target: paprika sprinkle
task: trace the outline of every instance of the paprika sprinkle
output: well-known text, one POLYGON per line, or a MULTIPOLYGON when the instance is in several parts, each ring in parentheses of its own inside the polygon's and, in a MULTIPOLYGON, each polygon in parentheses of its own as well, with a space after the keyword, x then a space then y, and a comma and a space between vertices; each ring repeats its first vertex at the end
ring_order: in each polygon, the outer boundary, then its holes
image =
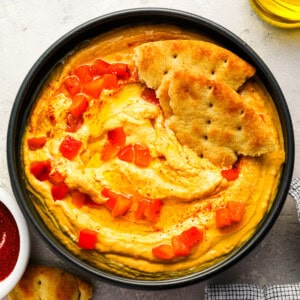
POLYGON ((19 233, 16 222, 14 218, 6 206, 0 201, 0 267, 0 281, 1 281, 8 277, 13 270, 16 264, 18 258, 20 247, 20 238, 19 233))

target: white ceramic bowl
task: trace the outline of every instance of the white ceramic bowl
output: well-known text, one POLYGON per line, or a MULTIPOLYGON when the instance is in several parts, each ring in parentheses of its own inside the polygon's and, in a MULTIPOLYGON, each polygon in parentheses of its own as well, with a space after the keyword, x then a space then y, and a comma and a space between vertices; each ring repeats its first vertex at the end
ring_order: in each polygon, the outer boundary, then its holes
POLYGON ((0 299, 3 299, 14 287, 18 282, 22 276, 25 270, 28 263, 30 252, 30 239, 27 224, 23 215, 14 197, 12 196, 4 190, 0 188, 0 200, 8 209, 11 213, 15 220, 19 231, 20 241, 20 248, 18 258, 15 266, 13 270, 4 280, 0 281, 0 299))

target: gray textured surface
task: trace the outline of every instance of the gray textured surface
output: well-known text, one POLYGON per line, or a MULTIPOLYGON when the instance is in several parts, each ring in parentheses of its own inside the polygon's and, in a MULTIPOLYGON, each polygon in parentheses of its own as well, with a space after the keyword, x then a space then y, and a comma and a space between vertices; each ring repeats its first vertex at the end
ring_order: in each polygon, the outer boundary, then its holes
MULTIPOLYGON (((0 81, 1 85, 0 102, 0 186, 11 193, 6 161, 6 134, 10 111, 19 86, 36 59, 54 42, 64 34, 76 26, 95 17, 115 10, 138 7, 163 7, 179 9, 194 13, 210 19, 232 31, 248 43, 267 64, 277 79, 284 93, 290 109, 295 129, 296 147, 296 158, 294 176, 300 176, 300 158, 299 154, 300 140, 300 29, 289 31, 272 27, 264 23, 254 14, 246 0, 208 0, 170 1, 133 0, 129 1, 112 0, 108 1, 90 0, 0 0, 0 81)), ((289 196, 278 220, 268 235, 253 252, 233 267, 207 281, 183 288, 164 291, 136 291, 118 287, 91 278, 95 286, 95 299, 173 299, 196 299, 200 300, 204 298, 204 287, 209 283, 246 282, 256 284, 279 284, 300 282, 300 226, 297 220, 295 206, 292 200, 289 196)), ((60 266, 76 272, 72 265, 64 262, 52 251, 31 227, 33 248, 31 257, 32 261, 60 266)), ((80 275, 89 278, 85 273, 80 275)))

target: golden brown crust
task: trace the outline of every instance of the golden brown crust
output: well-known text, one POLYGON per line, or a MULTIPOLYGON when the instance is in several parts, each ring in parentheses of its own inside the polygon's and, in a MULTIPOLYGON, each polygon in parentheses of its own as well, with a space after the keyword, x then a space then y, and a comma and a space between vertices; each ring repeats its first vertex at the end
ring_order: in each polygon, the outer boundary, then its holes
POLYGON ((22 299, 31 300, 46 300, 50 299, 71 300, 87 300, 92 298, 92 288, 91 284, 74 275, 57 268, 45 266, 37 266, 29 265, 22 278, 9 295, 9 300, 18 300, 22 299))
POLYGON ((236 91, 246 80, 254 75, 255 69, 249 64, 230 51, 214 44, 208 42, 196 40, 164 40, 166 41, 149 42, 136 47, 134 51, 135 55, 134 58, 137 66, 140 79, 146 83, 149 88, 158 89, 165 78, 172 72, 185 69, 189 71, 194 71, 212 80, 220 81, 228 85, 236 91))
POLYGON ((236 160, 239 154, 243 155, 256 156, 272 151, 276 150, 278 146, 278 140, 273 126, 269 126, 271 122, 269 115, 261 108, 260 112, 253 107, 247 104, 240 95, 223 83, 208 79, 200 75, 184 72, 176 72, 170 79, 169 84, 164 87, 165 93, 160 96, 165 99, 169 98, 169 103, 172 113, 168 121, 170 127, 175 133, 180 143, 188 146, 194 150, 200 155, 208 159, 216 165, 228 167, 232 165, 236 160))
POLYGON ((278 149, 278 140, 274 127, 266 110, 256 98, 255 93, 245 93, 241 96, 237 91, 256 72, 253 67, 230 51, 208 42, 193 40, 168 40, 142 44, 135 48, 135 59, 140 80, 149 87, 155 89, 165 116, 170 127, 175 133, 180 143, 189 147, 196 151, 199 156, 207 158, 216 165, 220 167, 229 167, 236 161, 239 154, 252 156, 256 156, 278 149))

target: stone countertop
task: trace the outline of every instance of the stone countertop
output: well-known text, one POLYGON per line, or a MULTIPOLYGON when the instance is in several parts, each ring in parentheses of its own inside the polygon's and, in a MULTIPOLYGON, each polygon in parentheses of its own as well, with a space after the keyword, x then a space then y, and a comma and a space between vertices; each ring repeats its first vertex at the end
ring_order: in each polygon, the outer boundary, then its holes
MULTIPOLYGON (((117 0, 103 1, 93 0, 0 0, 0 80, 1 84, 0 105, 0 186, 12 193, 9 178, 6 159, 6 135, 10 112, 17 92, 28 71, 43 52, 60 37, 75 27, 95 17, 118 10, 139 7, 158 7, 178 9, 196 14, 212 20, 231 31, 244 40, 265 62, 273 73, 282 89, 289 107, 294 126, 296 145, 296 155, 294 176, 300 176, 300 51, 300 29, 294 30, 286 30, 273 27, 260 20, 252 10, 247 0, 193 0, 180 2, 168 0, 133 0, 129 1, 117 0)), ((207 284, 214 283, 230 283, 237 282, 263 285, 293 283, 300 281, 300 227, 296 215, 295 204, 289 196, 277 221, 265 239, 247 256, 234 266, 209 280, 186 287, 160 291, 138 291, 115 286, 108 283, 90 278, 88 274, 79 273, 83 277, 92 281, 95 287, 95 299, 109 300, 125 299, 173 299, 204 299, 204 289, 207 284)), ((34 228, 30 227, 32 235, 32 251, 31 258, 32 262, 50 264, 56 266, 61 266, 78 274, 78 270, 72 265, 62 261, 39 236, 34 228)))

